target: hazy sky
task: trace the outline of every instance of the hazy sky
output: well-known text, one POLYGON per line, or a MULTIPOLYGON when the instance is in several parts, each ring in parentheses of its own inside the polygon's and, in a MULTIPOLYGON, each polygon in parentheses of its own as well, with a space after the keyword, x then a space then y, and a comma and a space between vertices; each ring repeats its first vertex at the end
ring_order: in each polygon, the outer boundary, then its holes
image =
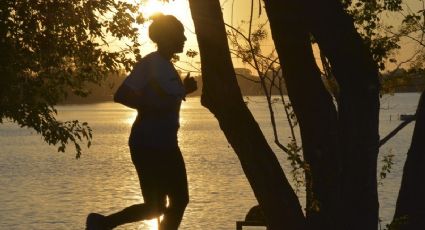
MULTIPOLYGON (((177 17, 185 26, 185 34, 188 40, 186 41, 184 53, 189 49, 199 51, 194 31, 194 27, 189 8, 188 0, 172 0, 168 3, 164 3, 158 0, 143 0, 142 2, 144 6, 141 7, 142 14, 146 17, 157 11, 159 11, 165 14, 171 14, 177 17)), ((249 18, 250 6, 247 0, 221 0, 225 22, 229 24, 233 23, 236 26, 240 25, 242 20, 246 20, 249 18), (232 15, 232 4, 234 9, 232 15)), ((151 52, 156 49, 155 44, 149 40, 147 32, 148 24, 142 26, 140 32, 140 40, 143 45, 141 50, 143 55, 151 52)), ((180 56, 183 61, 191 63, 192 64, 181 63, 177 63, 177 66, 187 70, 196 71, 196 69, 190 66, 192 65, 200 69, 199 62, 199 56, 194 59, 188 58, 187 59, 183 52, 180 56)), ((244 67, 244 64, 237 60, 234 60, 235 67, 244 67)), ((271 47, 272 43, 271 41, 264 45, 270 47, 271 47)), ((258 5, 256 7, 256 12, 258 12, 258 5)), ((261 20, 265 20, 263 16, 261 20)), ((259 4, 256 0, 256 4, 259 4)), ((264 11, 262 15, 265 15, 264 11)))
MULTIPOLYGON (((171 14, 176 16, 185 25, 185 34, 188 39, 185 46, 185 51, 190 49, 198 51, 196 39, 194 32, 194 28, 189 8, 188 0, 170 0, 169 3, 164 3, 159 0, 142 0, 143 5, 141 8, 143 15, 148 16, 156 11, 160 11, 166 14, 171 14)), ((226 23, 231 24, 236 27, 241 26, 243 20, 247 21, 249 19, 250 11, 250 5, 251 1, 247 0, 220 0, 223 10, 224 19, 226 23)), ((149 40, 146 29, 149 24, 145 24, 141 30, 140 39, 143 45, 142 49, 142 54, 150 53, 156 49, 155 45, 149 40)), ((404 47, 397 54, 398 59, 403 60, 408 59, 417 47, 410 41, 406 40, 401 43, 404 47)), ((264 10, 262 12, 259 16, 259 1, 254 1, 254 22, 262 22, 266 21, 266 14, 264 10)), ((398 24, 402 17, 400 14, 387 14, 385 21, 391 24, 398 24)), ((407 0, 408 6, 414 11, 420 8, 422 3, 420 0, 407 0)), ((195 59, 187 59, 184 53, 180 55, 181 59, 194 65, 199 67, 199 57, 195 59)), ((270 52, 273 48, 273 42, 269 39, 265 43, 264 41, 263 50, 270 52)), ((177 66, 193 71, 195 69, 184 63, 178 63, 177 66)), ((234 67, 249 67, 239 61, 234 59, 234 67)), ((405 9, 408 9, 407 4, 404 5, 405 9)), ((135 0, 127 0, 131 2, 135 0)))

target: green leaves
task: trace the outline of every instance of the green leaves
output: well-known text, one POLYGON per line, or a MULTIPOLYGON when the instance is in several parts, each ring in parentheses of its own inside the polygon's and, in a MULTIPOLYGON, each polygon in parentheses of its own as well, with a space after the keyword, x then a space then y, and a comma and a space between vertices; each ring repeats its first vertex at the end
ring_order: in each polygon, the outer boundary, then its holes
POLYGON ((61 122, 56 121, 54 106, 62 101, 68 96, 68 92, 81 96, 85 96, 89 94, 86 88, 87 83, 101 84, 108 74, 117 72, 123 68, 129 70, 140 54, 136 24, 144 22, 143 18, 138 12, 139 6, 123 1, 108 0, 98 1, 73 0, 35 1, 18 0, 18 1, 5 0, 0 3, 0 82, 0 123, 5 118, 13 121, 22 126, 33 128, 41 135, 48 144, 59 145, 58 151, 63 152, 67 143, 74 143, 78 158, 81 154, 81 148, 79 143, 86 141, 90 147, 92 135, 90 127, 77 121, 61 122), (112 45, 117 48, 111 49, 112 45))

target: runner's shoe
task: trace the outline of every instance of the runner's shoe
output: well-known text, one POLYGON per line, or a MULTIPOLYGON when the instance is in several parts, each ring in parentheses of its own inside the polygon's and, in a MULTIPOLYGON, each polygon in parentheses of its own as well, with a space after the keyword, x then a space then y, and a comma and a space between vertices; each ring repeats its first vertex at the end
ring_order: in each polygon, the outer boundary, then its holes
POLYGON ((86 230, 109 230, 105 225, 105 216, 102 215, 97 213, 91 213, 87 216, 86 223, 86 230))

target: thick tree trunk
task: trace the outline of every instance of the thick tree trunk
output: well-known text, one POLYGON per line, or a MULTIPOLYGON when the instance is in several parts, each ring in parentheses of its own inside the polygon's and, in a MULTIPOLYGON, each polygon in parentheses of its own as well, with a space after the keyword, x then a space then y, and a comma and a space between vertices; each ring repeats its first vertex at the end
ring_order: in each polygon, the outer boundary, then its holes
POLYGON ((189 0, 200 50, 202 66, 203 87, 202 104, 210 110, 217 118, 221 128, 238 156, 245 174, 264 213, 268 225, 271 230, 295 229, 299 230, 305 229, 305 220, 298 200, 286 178, 275 156, 250 112, 246 106, 240 93, 230 56, 224 24, 219 0, 189 0))
POLYGON ((416 121, 411 144, 404 167, 401 187, 399 193, 394 217, 392 227, 398 230, 408 230, 425 229, 425 92, 423 92, 420 99, 416 113, 416 121))
MULTIPOLYGON (((288 27, 279 30, 283 40, 287 38, 290 45, 281 44, 283 47, 279 58, 291 59, 298 56, 294 46, 301 46, 302 42, 290 40, 292 34, 305 42, 307 38, 304 31, 296 27, 305 27, 316 39, 320 48, 330 61, 334 75, 340 87, 340 99, 338 107, 338 151, 341 156, 341 167, 342 171, 340 183, 340 190, 341 200, 339 208, 338 229, 353 229, 376 230, 378 223, 378 206, 376 172, 379 136, 378 131, 379 100, 378 93, 379 84, 377 67, 369 51, 358 34, 350 17, 344 10, 339 0, 282 0, 282 5, 279 9, 269 8, 273 11, 282 11, 280 17, 272 28, 280 27, 288 27), (279 27, 278 20, 281 20, 282 25, 279 27), (291 54, 282 54, 287 51, 291 54), (305 19, 300 21, 299 18, 305 19)), ((283 69, 305 63, 300 57, 293 63, 288 63, 283 69)), ((331 167, 334 172, 339 167, 331 167)), ((321 103, 326 102, 323 96, 321 103)), ((304 66, 298 70, 303 71, 304 66)), ((325 108, 323 114, 327 114, 325 108)), ((318 118, 316 122, 322 122, 318 118)), ((309 74, 315 76, 314 72, 309 74)), ((304 50, 298 47, 297 50, 304 50)), ((281 62, 285 64, 285 59, 281 62)), ((308 157, 311 153, 306 153, 308 157)), ((332 162, 337 164, 337 160, 332 162)))
POLYGON ((379 120, 379 91, 378 70, 370 52, 356 30, 352 19, 344 10, 339 0, 309 0, 304 2, 306 11, 305 15, 308 19, 309 29, 318 42, 319 46, 331 63, 333 73, 340 87, 340 95, 338 107, 339 117, 339 146, 342 157, 342 176, 341 193, 342 197, 339 229, 349 229, 376 230, 378 226, 378 205, 376 171, 379 140, 378 128, 379 120))
POLYGON ((306 177, 311 179, 311 191, 307 189, 307 222, 310 229, 335 229, 336 213, 336 203, 338 195, 337 176, 339 172, 339 163, 337 153, 337 116, 334 104, 321 79, 321 74, 314 59, 309 34, 306 27, 300 3, 294 4, 290 1, 274 0, 264 0, 273 38, 279 57, 290 100, 300 125, 304 157, 310 167, 310 171, 306 173, 306 177))

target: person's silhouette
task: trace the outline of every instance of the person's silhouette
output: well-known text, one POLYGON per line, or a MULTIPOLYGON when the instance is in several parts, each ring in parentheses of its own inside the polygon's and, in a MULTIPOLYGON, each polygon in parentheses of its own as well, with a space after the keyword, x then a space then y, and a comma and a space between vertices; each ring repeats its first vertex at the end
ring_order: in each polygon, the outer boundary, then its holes
POLYGON ((184 161, 177 142, 177 133, 179 126, 179 114, 181 102, 187 94, 197 90, 196 80, 188 75, 182 82, 178 74, 170 60, 174 54, 182 52, 186 40, 183 24, 172 15, 156 15, 149 29, 149 36, 157 45, 158 50, 147 55, 138 62, 130 74, 119 88, 114 96, 114 101, 138 110, 138 115, 132 127, 129 142, 131 158, 138 175, 142 192, 144 203, 131 206, 111 215, 105 216, 95 213, 88 214, 86 225, 86 230, 109 229, 127 223, 150 219, 164 215, 159 227, 162 230, 172 230, 177 229, 182 219, 184 211, 189 201, 187 179, 184 161))

